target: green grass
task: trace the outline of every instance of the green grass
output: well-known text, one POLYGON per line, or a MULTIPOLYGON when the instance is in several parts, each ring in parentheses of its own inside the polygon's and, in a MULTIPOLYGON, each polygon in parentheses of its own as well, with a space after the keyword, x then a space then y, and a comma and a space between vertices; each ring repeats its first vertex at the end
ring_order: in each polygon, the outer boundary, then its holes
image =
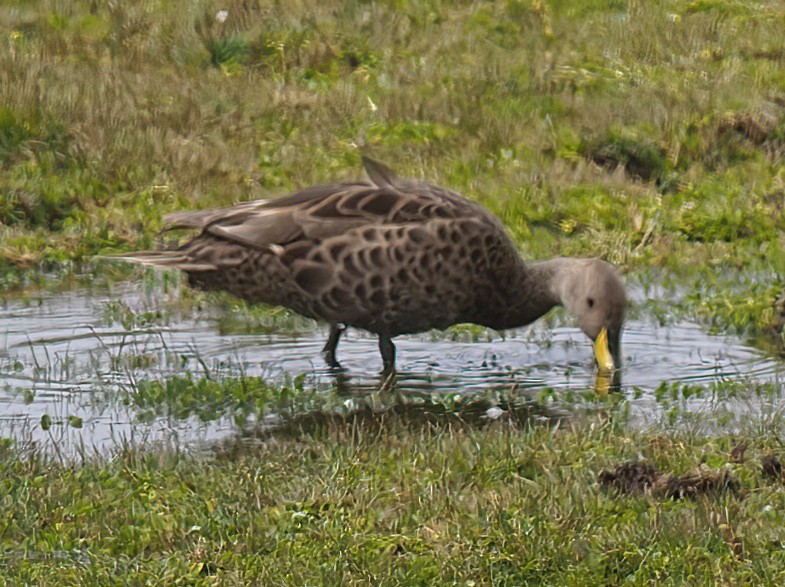
MULTIPOLYGON (((740 3, 671 1, 656 4, 528 2, 311 2, 251 8, 241 3, 192 2, 185 9, 160 2, 89 3, 9 2, 0 10, 0 285, 15 291, 39 283, 42 275, 84 274, 84 261, 96 254, 154 246, 163 214, 174 209, 223 205, 360 174, 358 143, 403 173, 431 179, 463 191, 500 216, 529 259, 565 254, 601 256, 621 265, 630 276, 657 266, 690 277, 699 268, 731 275, 729 283, 765 273, 782 282, 783 177, 780 163, 785 137, 784 9, 774 2, 752 8, 740 3), (215 17, 219 8, 229 11, 224 23, 215 17)), ((713 323, 756 335, 779 329, 773 297, 759 298, 759 287, 729 293, 722 288, 700 291, 713 323)))
POLYGON ((23 458, 7 446, 0 462, 3 491, 2 573, 7 584, 103 584, 278 585, 591 584, 778 583, 785 568, 782 550, 785 492, 781 481, 763 475, 760 456, 781 451, 781 426, 773 419, 766 430, 756 430, 743 463, 729 463, 737 435, 711 438, 681 434, 625 433, 612 419, 588 416, 560 426, 499 423, 474 428, 455 419, 422 423, 393 417, 381 419, 336 421, 311 431, 253 443, 230 443, 202 456, 177 451, 124 449, 111 459, 64 465, 34 455, 23 458), (662 471, 683 474, 704 462, 709 469, 728 468, 740 490, 700 495, 693 499, 673 500, 650 494, 624 494, 598 485, 598 474, 623 462, 642 459, 662 471))
MULTIPOLYGON (((302 3, 256 10, 231 7, 225 23, 215 19, 217 3, 193 1, 181 10, 157 1, 99 5, 43 2, 6 7, 1 14, 7 52, 3 54, 4 107, 0 113, 0 157, 4 161, 2 219, 6 226, 4 254, 7 265, 23 266, 83 258, 98 251, 149 245, 164 211, 183 207, 224 204, 360 173, 356 144, 363 142, 404 173, 428 177, 465 191, 501 214, 527 250, 547 255, 564 246, 589 254, 609 252, 593 245, 592 229, 615 233, 636 247, 651 221, 658 224, 647 245, 677 233, 700 243, 750 236, 726 210, 729 205, 745 207, 768 226, 783 213, 775 195, 782 178, 776 161, 784 138, 782 94, 785 88, 780 31, 785 13, 776 3, 754 11, 733 3, 670 2, 628 10, 625 4, 583 4, 580 10, 556 3, 526 2, 486 3, 460 2, 302 3), (88 228, 87 242, 58 254, 22 244, 41 230, 56 236, 55 247, 88 228), (556 234, 543 246, 527 242, 528 226, 545 224, 556 234), (682 209, 694 199, 701 203, 690 215, 682 209)), ((623 262, 650 261, 646 246, 619 257, 623 262)), ((755 238, 771 239, 771 230, 755 238)))
MULTIPOLYGON (((178 9, 163 2, 9 2, 0 9, 0 284, 15 291, 41 282, 41 274, 85 273, 84 262, 94 254, 152 247, 164 213, 176 209, 214 206, 267 196, 310 184, 360 176, 359 143, 404 174, 427 178, 461 190, 500 216, 529 259, 565 254, 601 256, 621 265, 630 276, 657 266, 688 275, 701 266, 724 272, 783 275, 781 263, 759 252, 781 249, 783 175, 779 163, 785 139, 785 47, 781 33, 785 12, 776 2, 750 8, 740 3, 671 1, 656 4, 528 2, 304 2, 251 9, 242 3, 194 2, 178 9), (229 11, 224 23, 216 17, 219 8, 229 11)), ((768 295, 759 315, 730 308, 710 319, 757 334, 771 331, 774 306, 768 295)), ((719 309, 728 292, 708 291, 708 306, 719 309)), ((759 294, 750 289, 733 294, 746 302, 759 294)))
POLYGON ((782 228, 782 174, 778 162, 785 138, 785 72, 781 31, 785 12, 776 2, 752 10, 739 3, 674 1, 630 7, 623 3, 491 2, 307 2, 253 9, 232 1, 219 6, 229 12, 225 23, 215 18, 219 5, 204 0, 176 9, 162 2, 106 4, 43 2, 8 3, 1 11, 3 91, 0 124, 2 263, 8 272, 48 264, 58 268, 100 252, 149 246, 165 211, 225 204, 361 173, 356 145, 363 142, 402 173, 430 178, 464 191, 500 214, 529 256, 548 256, 559 252, 602 255, 633 269, 654 264, 683 265, 684 253, 722 259, 705 245, 733 240, 745 242, 740 258, 761 241, 772 242, 782 228))

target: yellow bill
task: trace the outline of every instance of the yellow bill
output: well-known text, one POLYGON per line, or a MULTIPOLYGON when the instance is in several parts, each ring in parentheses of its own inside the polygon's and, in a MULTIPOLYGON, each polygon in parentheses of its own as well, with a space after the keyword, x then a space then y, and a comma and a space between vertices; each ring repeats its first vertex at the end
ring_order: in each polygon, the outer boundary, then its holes
POLYGON ((594 348, 595 357, 599 368, 602 371, 613 371, 615 367, 614 361, 609 349, 608 342, 608 337, 606 328, 602 328, 595 341, 594 348))

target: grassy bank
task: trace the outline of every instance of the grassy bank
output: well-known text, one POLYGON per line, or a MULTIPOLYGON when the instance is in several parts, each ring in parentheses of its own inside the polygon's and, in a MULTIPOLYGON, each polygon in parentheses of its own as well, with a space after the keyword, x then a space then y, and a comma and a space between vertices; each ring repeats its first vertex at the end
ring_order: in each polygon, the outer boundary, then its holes
POLYGON ((778 326, 774 302, 782 282, 783 169, 780 164, 785 134, 785 10, 779 3, 697 2, 620 3, 504 2, 190 2, 187 7, 157 1, 105 2, 6 2, 0 9, 0 276, 3 286, 28 285, 43 270, 85 272, 81 264, 93 254, 152 246, 164 212, 187 207, 208 207, 275 194, 317 182, 359 176, 359 143, 404 174, 429 178, 465 192, 499 214, 529 258, 566 254, 599 255, 622 265, 628 273, 655 267, 693 276, 697 268, 705 291, 722 274, 737 273, 708 292, 709 300, 695 309, 729 324, 762 331, 778 326))
POLYGON ((678 584, 778 584, 785 572, 782 547, 785 498, 778 458, 781 453, 781 418, 773 418, 735 435, 709 438, 689 433, 627 433, 607 417, 591 416, 555 425, 500 421, 477 427, 453 418, 420 422, 394 417, 334 421, 305 433, 296 432, 254 443, 227 444, 202 457, 172 450, 142 451, 130 448, 107 460, 90 459, 82 465, 64 465, 4 449, 0 462, 3 489, 0 561, 5 584, 32 584, 345 585, 678 584), (621 463, 642 462, 682 484, 678 494, 645 483, 643 473, 627 475, 628 484, 611 482, 621 463), (722 484, 696 481, 696 476, 722 478, 722 484))

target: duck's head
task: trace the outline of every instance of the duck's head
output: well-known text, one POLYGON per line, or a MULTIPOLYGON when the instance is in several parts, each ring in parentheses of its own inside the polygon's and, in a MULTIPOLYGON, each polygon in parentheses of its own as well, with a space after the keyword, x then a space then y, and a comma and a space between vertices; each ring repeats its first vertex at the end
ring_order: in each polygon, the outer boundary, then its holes
POLYGON ((576 259, 564 273, 559 288, 562 305, 577 319, 578 326, 594 343, 595 357, 600 368, 606 370, 621 368, 621 334, 627 302, 625 287, 619 275, 612 265, 599 259, 576 259))

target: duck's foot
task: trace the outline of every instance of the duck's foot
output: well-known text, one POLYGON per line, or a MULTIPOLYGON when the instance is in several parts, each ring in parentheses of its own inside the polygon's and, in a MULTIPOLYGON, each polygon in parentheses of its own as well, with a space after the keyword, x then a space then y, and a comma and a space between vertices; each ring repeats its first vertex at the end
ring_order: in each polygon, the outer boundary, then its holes
POLYGON ((331 375, 339 376, 344 375, 348 372, 348 369, 344 367, 337 361, 331 363, 327 360, 327 372, 331 375))

